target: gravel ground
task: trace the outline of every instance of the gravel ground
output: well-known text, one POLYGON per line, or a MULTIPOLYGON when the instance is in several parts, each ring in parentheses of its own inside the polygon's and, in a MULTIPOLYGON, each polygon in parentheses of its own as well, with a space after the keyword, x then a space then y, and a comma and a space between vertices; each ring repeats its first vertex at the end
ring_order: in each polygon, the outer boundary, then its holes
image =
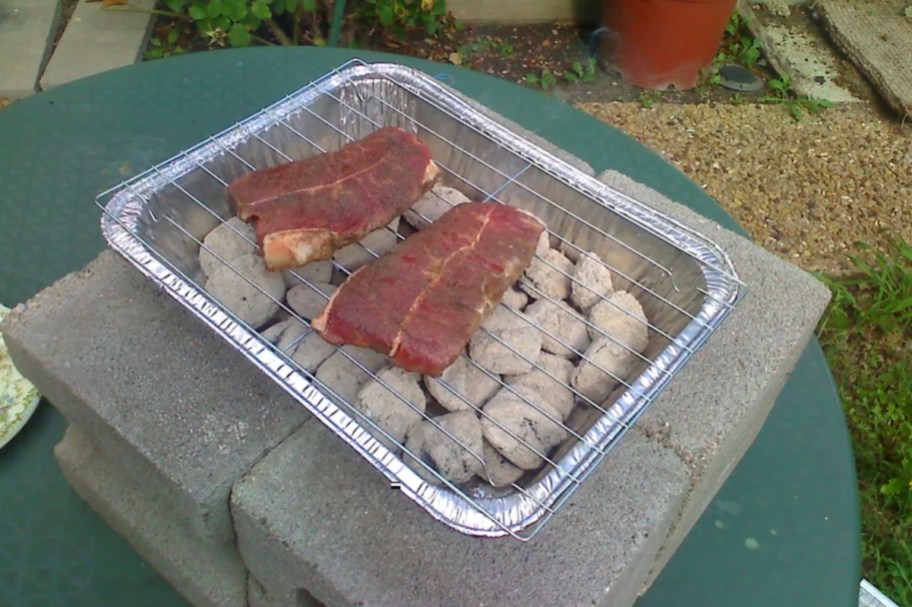
POLYGON ((845 255, 859 253, 853 243, 860 241, 883 246, 885 228, 896 234, 912 241, 912 130, 882 117, 868 105, 839 105, 795 123, 782 106, 719 104, 656 104, 647 110, 638 103, 579 103, 581 108, 653 149, 699 184, 751 233, 758 244, 807 270, 843 274, 851 267, 845 255))

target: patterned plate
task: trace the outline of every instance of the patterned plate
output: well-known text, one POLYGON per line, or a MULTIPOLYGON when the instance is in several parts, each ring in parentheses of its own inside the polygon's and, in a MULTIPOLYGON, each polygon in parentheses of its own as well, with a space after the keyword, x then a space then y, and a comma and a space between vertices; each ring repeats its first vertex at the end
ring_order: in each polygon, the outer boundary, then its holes
MULTIPOLYGON (((40 400, 40 396, 36 388, 18 372, 14 365, 3 340, 0 335, 0 448, 8 444, 27 422, 34 412, 40 400)), ((7 308, 0 305, 0 322, 11 311, 7 308)))

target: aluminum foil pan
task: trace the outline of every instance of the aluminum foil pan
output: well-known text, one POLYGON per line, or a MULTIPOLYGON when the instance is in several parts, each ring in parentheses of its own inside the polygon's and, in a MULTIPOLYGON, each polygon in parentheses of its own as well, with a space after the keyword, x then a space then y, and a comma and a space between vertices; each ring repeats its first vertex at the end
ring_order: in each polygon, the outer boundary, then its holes
POLYGON ((464 101, 443 84, 421 72, 396 64, 367 64, 353 60, 241 122, 98 196, 97 203, 102 209, 101 229, 109 245, 271 378, 434 518, 465 534, 493 537, 509 535, 524 540, 533 537, 604 457, 746 293, 725 253, 703 236, 579 171, 464 101), (224 185, 249 170, 336 149, 352 138, 359 138, 381 125, 398 126, 418 133, 470 198, 515 205, 535 213, 546 222, 553 237, 608 258, 618 286, 639 294, 649 320, 650 343, 628 380, 599 407, 573 415, 567 422, 579 438, 560 445, 551 455, 553 464, 506 490, 425 482, 414 467, 376 438, 385 434, 373 421, 323 385, 206 292, 197 254, 204 235, 231 215, 224 185))

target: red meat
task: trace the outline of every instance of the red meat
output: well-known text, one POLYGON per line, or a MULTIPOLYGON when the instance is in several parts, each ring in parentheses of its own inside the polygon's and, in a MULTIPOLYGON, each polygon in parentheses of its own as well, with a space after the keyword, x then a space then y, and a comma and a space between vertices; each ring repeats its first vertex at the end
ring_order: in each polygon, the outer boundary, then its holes
POLYGON ((530 264, 545 224, 530 213, 508 206, 492 203, 466 203, 453 208, 423 230, 412 235, 378 260, 356 271, 333 296, 312 325, 325 340, 336 345, 348 344, 375 349, 389 356, 398 367, 437 377, 457 358, 473 334, 499 303, 504 293, 530 264))
POLYGON ((302 266, 308 262, 330 258, 336 249, 359 240, 370 232, 386 225, 415 202, 432 187, 439 171, 432 159, 430 149, 415 136, 399 128, 381 128, 362 139, 350 143, 336 151, 246 174, 228 185, 228 196, 243 221, 255 220, 256 236, 267 266, 273 270, 302 266))

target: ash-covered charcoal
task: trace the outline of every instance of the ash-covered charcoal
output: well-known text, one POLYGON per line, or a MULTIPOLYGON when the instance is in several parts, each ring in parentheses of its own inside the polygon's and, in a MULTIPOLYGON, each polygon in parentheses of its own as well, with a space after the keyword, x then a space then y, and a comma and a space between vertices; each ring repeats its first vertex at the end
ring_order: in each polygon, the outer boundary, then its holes
POLYGON ((439 378, 424 375, 424 383, 429 393, 446 409, 453 412, 465 410, 474 410, 466 401, 479 408, 501 387, 496 374, 493 378, 464 356, 460 356, 454 363, 447 368, 439 378))
POLYGON ((224 265, 217 268, 207 281, 205 287, 208 292, 242 320, 257 329, 269 322, 276 314, 280 308, 279 303, 285 295, 285 284, 280 274, 269 271, 260 257, 250 252, 233 259, 230 266, 224 265))
POLYGON ((520 374, 531 370, 533 361, 537 358, 542 342, 542 333, 524 313, 512 311, 503 306, 498 306, 474 334, 469 343, 469 350, 471 358, 494 374, 520 374))
POLYGON ((643 309, 637 298, 627 291, 618 291, 613 293, 605 300, 595 304, 589 313, 590 322, 593 326, 588 327, 590 335, 594 340, 607 334, 636 352, 642 352, 648 344, 648 329, 647 318, 643 309))
POLYGON ((573 244, 570 240, 562 239, 559 244, 558 248, 568 259, 574 263, 577 263, 582 254, 582 250, 577 245, 573 244))
POLYGON ((494 487, 498 488, 508 486, 517 481, 523 475, 525 471, 511 463, 506 459, 485 439, 483 446, 483 453, 485 462, 484 471, 480 476, 486 481, 494 487))
POLYGON ((399 225, 399 217, 397 217, 386 226, 369 233, 357 243, 351 244, 337 250, 332 257, 336 262, 351 272, 353 272, 362 266, 373 261, 394 248, 398 240, 396 232, 399 225))
POLYGON ((506 377, 506 384, 535 404, 546 403, 559 413, 562 420, 566 420, 571 413, 574 403, 574 395, 570 387, 571 376, 575 367, 569 360, 560 357, 546 352, 541 352, 536 362, 538 367, 525 374, 506 377))
POLYGON ((548 247, 543 249, 541 246, 524 274, 524 280, 520 282, 520 286, 531 298, 536 299, 543 297, 549 297, 553 299, 567 299, 570 294, 571 277, 573 270, 574 264, 559 251, 548 247))
POLYGON ((508 460, 515 465, 525 470, 534 470, 544 463, 542 455, 547 456, 549 450, 567 437, 567 430, 556 421, 561 419, 560 414, 549 405, 542 403, 537 409, 523 401, 520 397, 503 388, 485 405, 482 425, 484 437, 508 460))
POLYGON ((310 330, 307 324, 296 318, 290 317, 271 326, 263 331, 260 335, 268 342, 277 346, 278 349, 285 351, 298 340, 301 335, 310 330))
POLYGON ((313 287, 305 284, 301 284, 289 290, 286 296, 288 305, 301 317, 309 320, 315 318, 322 310, 338 287, 328 283, 312 283, 313 287))
POLYGON ((435 221, 455 205, 461 204, 471 201, 463 193, 454 188, 446 186, 434 186, 432 190, 423 195, 415 204, 404 212, 403 217, 407 223, 416 229, 420 230, 430 223, 435 221))
POLYGON ((424 480, 429 483, 439 486, 443 484, 435 474, 436 468, 427 450, 428 445, 427 434, 428 428, 434 428, 431 424, 425 421, 419 421, 409 427, 404 445, 405 449, 402 454, 403 462, 424 480), (430 471, 425 465, 431 467, 430 471))
POLYGON ((525 293, 514 288, 509 288, 504 294, 501 301, 503 304, 512 309, 520 311, 526 306, 529 300, 528 296, 525 293))
MULTIPOLYGON (((371 379, 370 375, 344 354, 347 354, 357 360, 374 374, 389 363, 386 356, 369 349, 346 345, 327 358, 319 367, 316 374, 316 378, 334 390, 339 397, 349 403, 354 403, 362 386, 371 379)), ((329 392, 327 396, 334 396, 329 392)))
POLYGON ((396 452, 404 441, 408 430, 411 425, 421 420, 427 404, 425 395, 419 384, 420 376, 397 368, 388 368, 379 372, 376 377, 367 382, 361 389, 355 402, 357 408, 392 436, 391 440, 378 431, 374 436, 392 451, 396 452))
POLYGON ((450 413, 433 418, 439 428, 429 421, 424 421, 425 449, 436 469, 445 477, 455 483, 461 483, 467 481, 477 474, 483 474, 484 467, 482 429, 480 421, 473 412, 464 411, 450 413))
POLYGON ((305 370, 312 373, 326 360, 336 352, 336 346, 325 341, 316 331, 310 333, 298 342, 293 352, 292 359, 305 370))
POLYGON ((614 291, 611 272, 598 256, 590 251, 584 255, 580 256, 574 268, 571 295, 572 302, 582 310, 586 310, 609 295, 614 291))
POLYGON ((581 318, 580 314, 563 302, 556 303, 546 299, 540 299, 527 306, 525 313, 542 329, 542 348, 549 352, 565 358, 572 358, 578 355, 588 347, 590 340, 586 322, 581 318))
POLYGON ((241 255, 254 253, 256 249, 255 231, 253 227, 236 217, 231 217, 226 222, 221 223, 203 238, 203 244, 200 248, 199 259, 201 268, 207 277, 211 277, 221 266, 232 262, 241 255))
POLYGON ((306 285, 305 280, 311 284, 318 283, 329 283, 331 280, 333 267, 331 261, 327 260, 310 262, 304 266, 283 270, 282 274, 287 287, 291 288, 302 284, 306 285))
POLYGON ((591 343, 571 377, 571 385, 578 391, 596 404, 601 404, 610 394, 620 381, 626 380, 637 360, 636 355, 628 349, 602 336, 591 343))

